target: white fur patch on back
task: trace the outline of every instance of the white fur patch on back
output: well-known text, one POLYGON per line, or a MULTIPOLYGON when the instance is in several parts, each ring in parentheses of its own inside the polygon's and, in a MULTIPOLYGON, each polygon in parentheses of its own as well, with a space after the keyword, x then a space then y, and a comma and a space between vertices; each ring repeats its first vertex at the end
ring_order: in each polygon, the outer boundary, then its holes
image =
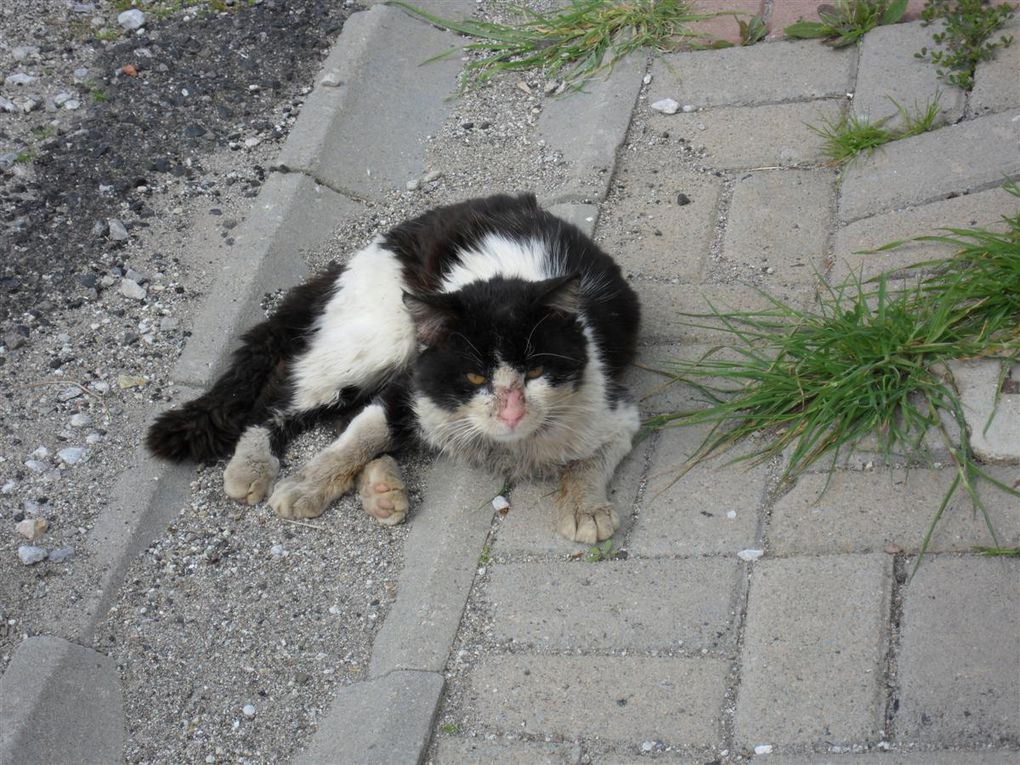
POLYGON ((294 363, 295 392, 291 407, 296 411, 311 409, 336 402, 342 388, 351 386, 360 388, 377 383, 385 376, 410 362, 416 348, 415 326, 402 301, 403 281, 401 267, 396 255, 380 246, 379 239, 354 255, 337 281, 335 292, 315 326, 309 346, 294 363))
POLYGON ((541 281, 560 274, 550 273, 550 256, 546 242, 534 238, 522 241, 491 232, 481 242, 478 249, 458 252, 459 261, 444 278, 441 290, 448 293, 456 291, 473 282, 489 280, 495 277, 518 278, 528 281, 541 281))

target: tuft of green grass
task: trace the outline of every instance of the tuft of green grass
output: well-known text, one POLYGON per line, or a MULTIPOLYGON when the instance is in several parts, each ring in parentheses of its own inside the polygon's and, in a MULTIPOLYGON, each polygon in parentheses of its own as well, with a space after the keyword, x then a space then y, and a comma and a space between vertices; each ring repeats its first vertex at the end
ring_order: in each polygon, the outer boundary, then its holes
POLYGON ((940 98, 938 94, 921 109, 915 106, 914 114, 890 98, 900 116, 902 124, 897 130, 886 127, 892 115, 873 121, 843 114, 837 121, 827 120, 820 126, 807 125, 810 129, 824 139, 824 152, 832 164, 840 165, 851 161, 863 153, 871 153, 877 148, 887 143, 926 132, 934 128, 940 114, 940 98))
POLYGON ((907 0, 835 0, 835 5, 822 4, 818 8, 819 21, 806 21, 801 19, 783 30, 788 37, 804 39, 822 38, 826 43, 838 48, 848 46, 855 43, 869 31, 879 25, 894 24, 901 19, 907 9, 907 0))
POLYGON ((718 47, 717 43, 709 37, 691 29, 690 24, 729 13, 699 13, 688 0, 630 0, 626 2, 606 2, 602 0, 572 0, 564 8, 546 14, 520 7, 520 22, 512 25, 471 19, 453 20, 443 18, 401 0, 388 0, 393 5, 436 26, 475 39, 462 48, 478 55, 466 63, 462 87, 478 86, 500 73, 539 70, 552 79, 561 79, 572 90, 578 90, 587 79, 614 66, 619 60, 640 49, 649 48, 661 52, 670 52, 685 48, 718 47))
MULTIPOLYGON (((985 473, 973 454, 961 402, 944 363, 957 359, 996 357, 1005 365, 1020 362, 1020 214, 1005 218, 1005 233, 980 229, 947 229, 946 234, 917 239, 952 244, 957 250, 952 258, 918 263, 910 268, 919 274, 909 287, 893 291, 886 273, 865 283, 859 278, 822 293, 817 310, 804 310, 770 297, 771 310, 690 315, 692 325, 721 328, 732 337, 731 358, 720 358, 718 347, 696 361, 674 363, 665 373, 693 386, 705 396, 707 408, 659 415, 645 422, 646 429, 709 423, 711 431, 678 475, 709 457, 724 453, 753 433, 769 433, 766 445, 731 461, 761 461, 788 454, 783 479, 793 479, 823 459, 833 468, 842 454, 852 454, 864 437, 875 434, 886 462, 895 454, 906 454, 911 464, 930 462, 925 436, 932 431, 941 438, 954 463, 956 473, 921 542, 921 556, 927 551, 933 530, 960 489, 983 514, 994 543, 999 544, 976 485, 982 480, 1016 497, 1020 492, 985 473)), ((1020 199, 1020 186, 1009 182, 1004 190, 1020 199)), ((897 247, 905 242, 894 242, 881 249, 897 247)))
POLYGON ((933 43, 941 49, 922 48, 915 56, 921 59, 929 59, 936 67, 940 78, 969 92, 974 86, 974 74, 979 63, 993 58, 999 48, 1006 48, 1014 41, 1011 36, 1003 34, 997 39, 993 39, 996 34, 1015 14, 1016 8, 1008 3, 993 4, 987 0, 927 0, 922 19, 928 24, 939 21, 944 22, 943 30, 933 34, 933 43))
POLYGON ((442 732, 448 735, 455 735, 460 732, 459 725, 455 723, 446 723, 441 726, 442 732))

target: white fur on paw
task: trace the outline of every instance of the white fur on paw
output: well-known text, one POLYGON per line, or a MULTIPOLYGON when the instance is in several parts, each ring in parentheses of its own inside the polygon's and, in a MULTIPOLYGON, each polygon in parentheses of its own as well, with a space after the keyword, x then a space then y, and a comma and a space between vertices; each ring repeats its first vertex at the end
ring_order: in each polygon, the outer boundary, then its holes
POLYGON ((387 455, 372 461, 365 466, 359 479, 359 493, 364 510, 385 525, 395 525, 403 522, 406 518, 409 505, 406 489, 401 477, 398 464, 393 457, 387 455))
POLYGON ((251 505, 255 505, 267 496, 279 472, 279 460, 270 453, 261 458, 255 458, 251 455, 236 453, 224 471, 223 480, 225 493, 233 499, 251 505))
POLYGON ((570 540, 586 544, 593 544, 610 538, 619 527, 620 523, 614 507, 609 504, 563 512, 559 517, 557 531, 563 536, 570 540))
POLYGON ((277 485, 269 499, 270 506, 279 517, 291 519, 312 518, 320 516, 329 504, 320 492, 316 490, 315 486, 303 480, 300 475, 282 480, 277 485))

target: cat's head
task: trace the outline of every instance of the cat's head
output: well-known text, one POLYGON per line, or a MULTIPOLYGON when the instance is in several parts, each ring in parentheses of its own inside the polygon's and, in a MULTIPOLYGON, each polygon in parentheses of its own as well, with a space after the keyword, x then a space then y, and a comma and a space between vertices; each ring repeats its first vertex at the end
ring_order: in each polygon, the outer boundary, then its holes
POLYGON ((425 400, 419 408, 419 420, 434 440, 453 449, 468 448, 479 438, 504 443, 522 440, 539 430, 569 416, 570 395, 580 382, 588 360, 584 331, 578 319, 580 279, 575 275, 536 282, 500 277, 472 283, 453 293, 423 296, 405 295, 404 301, 415 322, 423 350, 416 361, 415 388, 425 400))

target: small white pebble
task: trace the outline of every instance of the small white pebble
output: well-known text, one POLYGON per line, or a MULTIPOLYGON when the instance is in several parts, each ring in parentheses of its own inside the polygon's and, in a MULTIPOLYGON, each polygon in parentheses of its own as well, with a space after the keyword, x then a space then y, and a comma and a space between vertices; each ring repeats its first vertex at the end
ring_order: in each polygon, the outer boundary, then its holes
POLYGON ((662 113, 671 115, 676 113, 680 108, 680 104, 672 98, 667 98, 655 102, 651 104, 651 108, 662 113))
POLYGON ((255 716, 256 712, 255 706, 251 704, 247 704, 243 707, 242 711, 245 717, 251 718, 255 716))
POLYGON ((773 749, 772 745, 768 744, 763 744, 761 745, 755 745, 754 751, 756 755, 769 754, 771 753, 773 749))
POLYGON ((491 504, 496 511, 499 511, 510 507, 510 503, 503 495, 498 495, 494 497, 491 504))
POLYGON ((764 555, 764 551, 759 549, 746 549, 738 552, 737 557, 745 561, 753 561, 759 559, 764 555))
POLYGON ((270 547, 270 552, 271 556, 278 559, 284 557, 288 554, 286 548, 281 544, 276 544, 270 547))
POLYGON ((737 515, 736 511, 731 510, 727 512, 727 518, 732 519, 736 519, 737 515))

